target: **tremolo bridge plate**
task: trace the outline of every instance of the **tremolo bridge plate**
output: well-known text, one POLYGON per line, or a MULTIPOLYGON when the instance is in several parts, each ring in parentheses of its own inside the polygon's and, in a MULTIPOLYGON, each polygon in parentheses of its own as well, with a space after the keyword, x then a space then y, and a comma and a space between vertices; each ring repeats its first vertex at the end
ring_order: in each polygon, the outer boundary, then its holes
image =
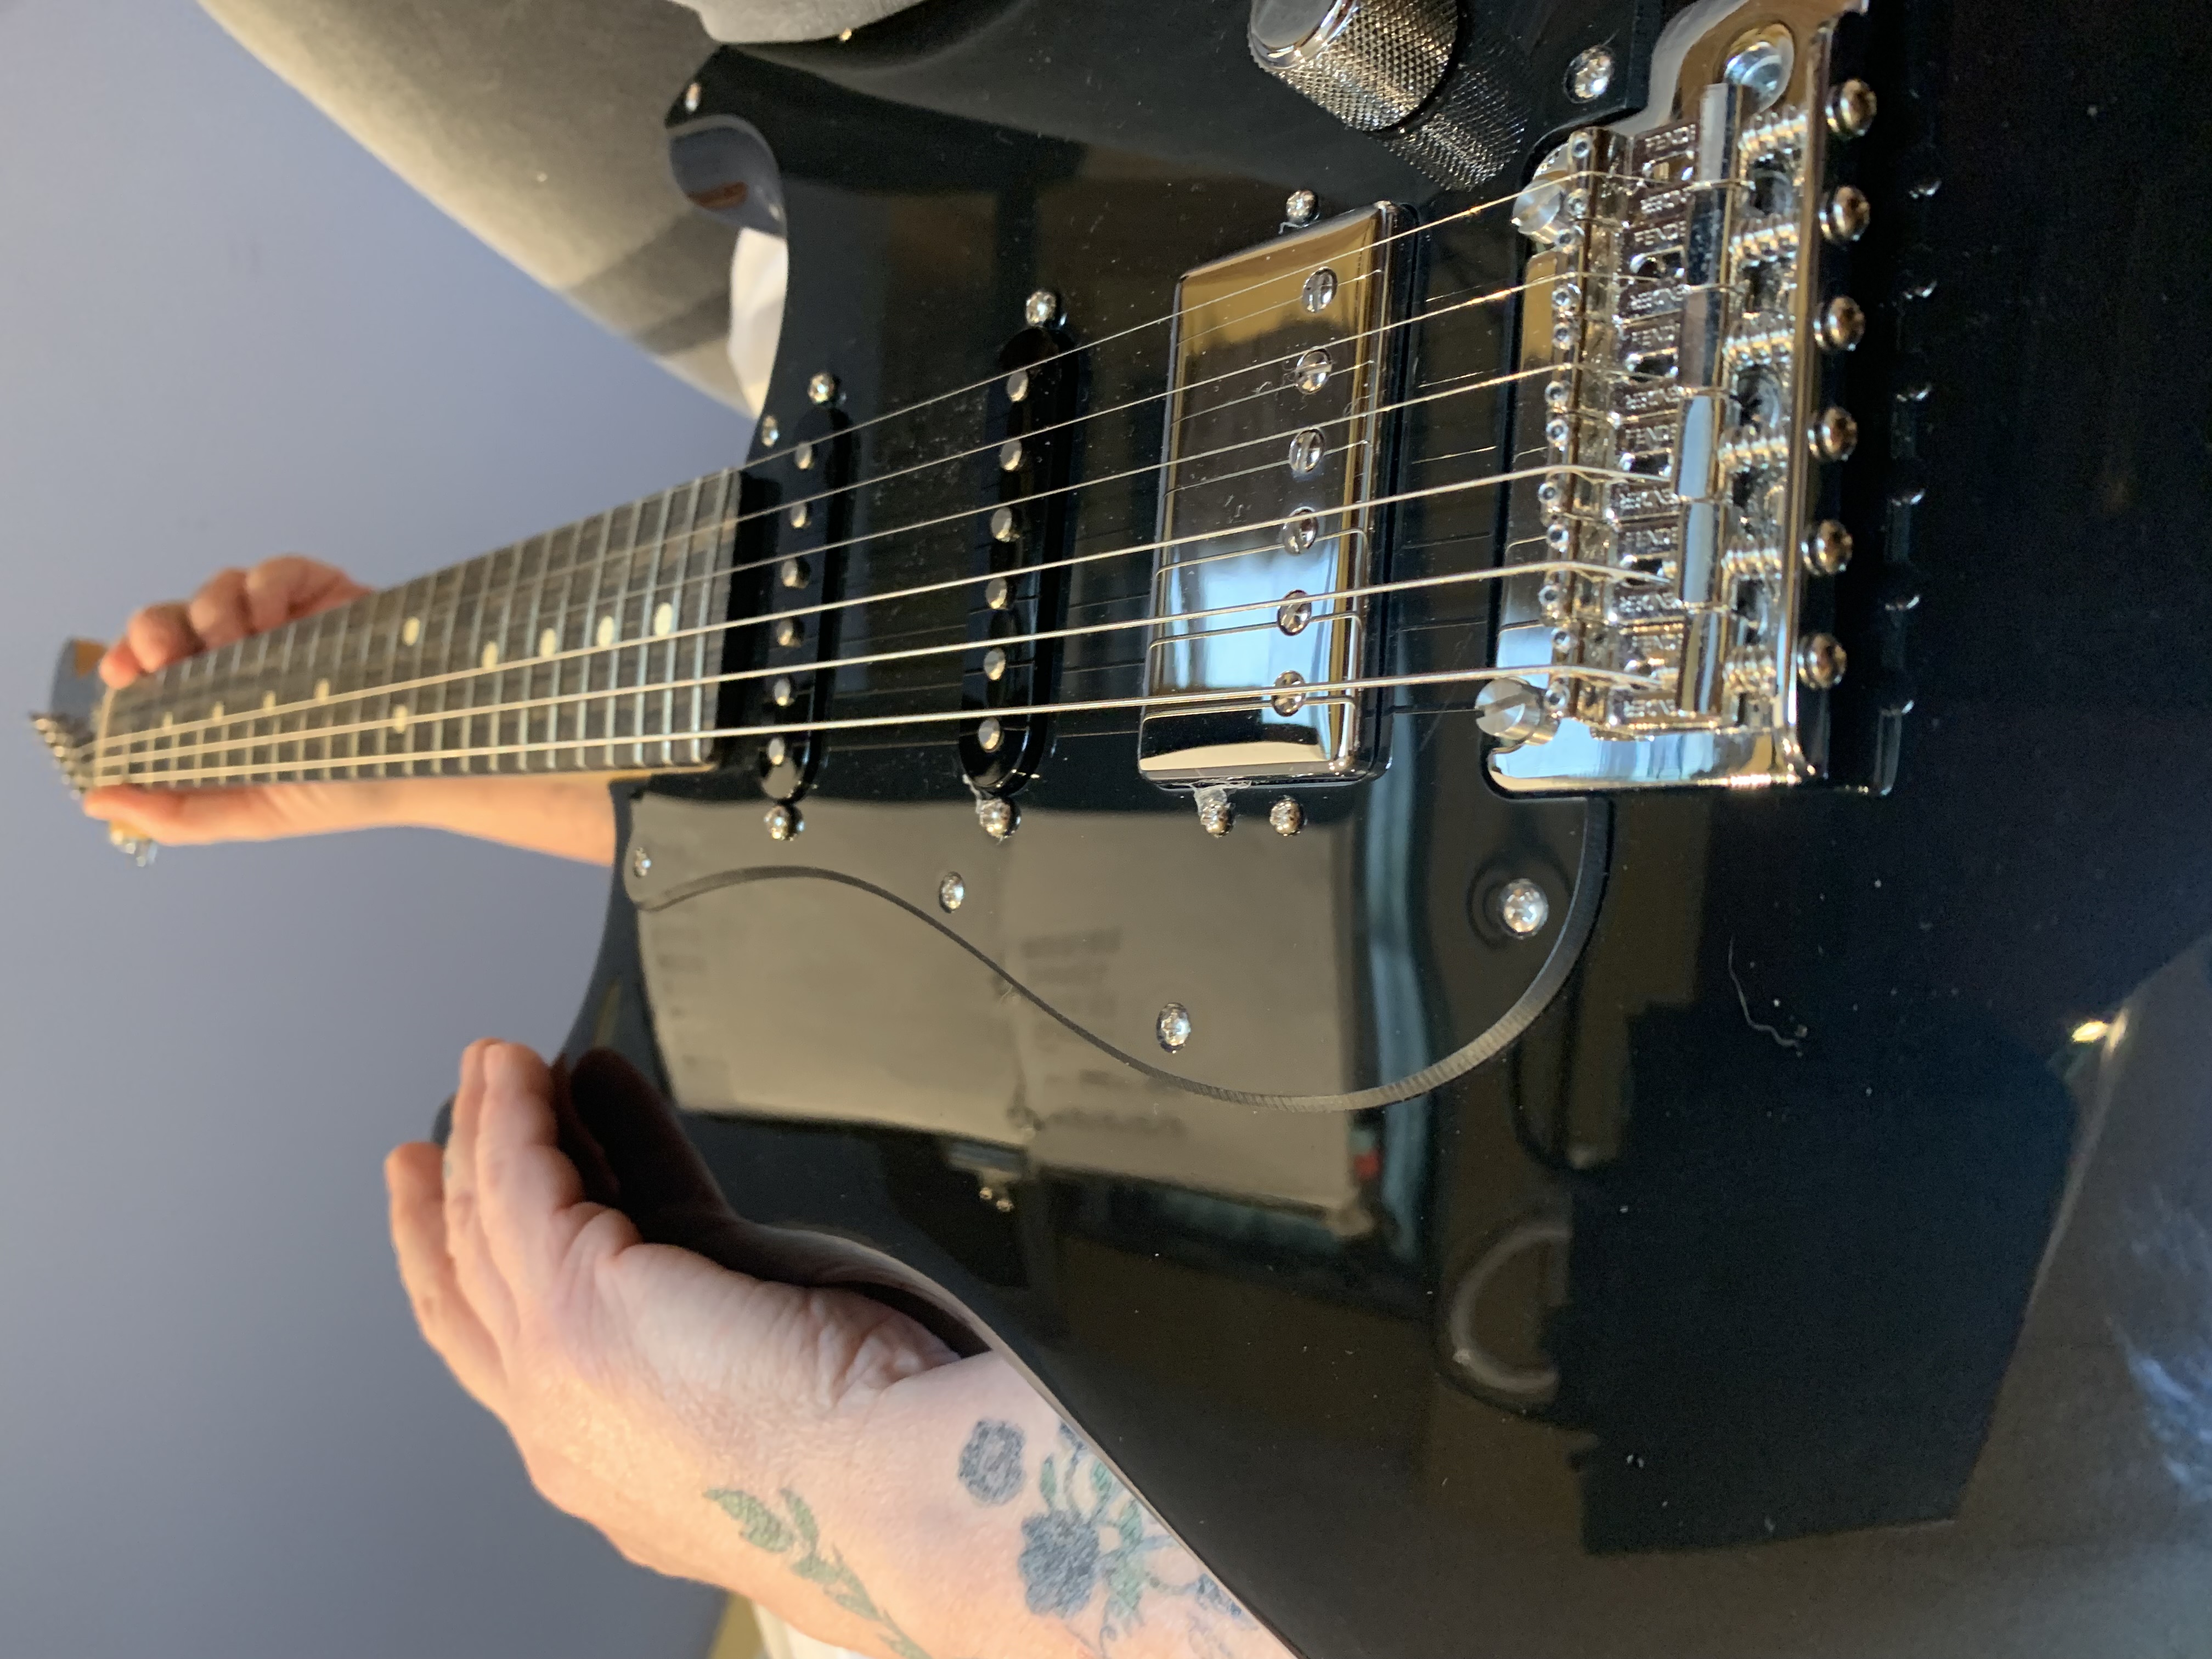
POLYGON ((1376 563, 1376 495, 1401 304, 1394 238, 1400 210, 1379 204, 1189 271, 1179 283, 1146 696, 1176 700, 1147 709, 1142 722, 1139 763, 1145 776, 1175 787, 1352 777, 1368 769, 1373 742, 1358 692, 1301 692, 1301 685, 1343 685, 1359 678, 1366 660, 1368 600, 1359 593, 1376 563))

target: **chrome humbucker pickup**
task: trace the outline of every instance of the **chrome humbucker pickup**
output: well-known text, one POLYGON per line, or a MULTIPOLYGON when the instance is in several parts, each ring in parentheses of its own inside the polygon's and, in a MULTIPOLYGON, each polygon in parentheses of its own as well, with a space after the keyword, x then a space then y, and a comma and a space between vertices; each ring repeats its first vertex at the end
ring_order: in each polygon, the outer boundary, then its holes
POLYGON ((1146 690, 1151 707, 1142 720, 1139 763, 1144 776, 1174 787, 1352 777, 1368 767, 1373 745, 1360 695, 1341 689, 1359 678, 1366 654, 1367 585, 1376 562, 1375 495, 1401 298, 1394 243, 1401 211, 1383 204, 1188 271, 1178 285, 1146 690))
POLYGON ((1832 582, 1850 552, 1850 536, 1834 515, 1857 426, 1836 398, 1842 356, 1857 344, 1866 318, 1844 289, 1846 255, 1870 211, 1865 196, 1837 177, 1833 153, 1871 120, 1871 94, 1857 82, 1831 86, 1832 16, 1796 33, 1779 23, 1693 46, 1645 116, 1573 134, 1540 163, 1515 205, 1514 222, 1535 247, 1525 264, 1507 562, 1548 566, 1503 584, 1495 665, 1531 670, 1527 687, 1492 692, 1492 775, 1505 789, 1534 791, 1662 785, 1793 783, 1821 775, 1826 763, 1827 692, 1843 676, 1844 649, 1829 632, 1832 582), (1554 673, 1566 666, 1618 672, 1643 683, 1554 673))

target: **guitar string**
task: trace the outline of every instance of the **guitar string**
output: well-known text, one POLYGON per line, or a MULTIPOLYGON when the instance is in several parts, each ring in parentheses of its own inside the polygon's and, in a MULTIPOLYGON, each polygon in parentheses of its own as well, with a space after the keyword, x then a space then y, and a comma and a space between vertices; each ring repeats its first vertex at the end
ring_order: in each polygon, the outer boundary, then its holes
MULTIPOLYGON (((1340 518, 1371 507, 1389 506, 1516 482, 1531 477, 1571 472, 1583 477, 1600 477, 1616 481, 1632 480, 1639 476, 1577 465, 1562 467, 1551 465, 1480 476, 1368 499, 1364 502, 1315 510, 1315 516, 1340 518)), ((1122 556, 1216 539, 1223 534, 1280 529, 1297 515, 1289 514, 1273 520, 1259 520, 1226 531, 1207 531, 1079 556, 1084 560, 1122 556)), ((156 727, 126 734, 112 733, 92 739, 89 745, 95 749, 95 772, 111 768, 106 751, 118 747, 167 741, 185 730, 183 722, 173 726, 156 727)), ((667 687, 641 684, 595 691, 588 690, 544 701, 580 703, 598 700, 650 695, 667 687)), ((353 731, 390 730, 390 716, 378 722, 361 722, 345 728, 318 727, 300 736, 343 735, 353 731)), ((255 709, 221 717, 222 726, 243 725, 276 717, 277 710, 255 709)), ((1175 568, 1186 569, 1202 562, 1250 557, 1265 549, 1243 549, 1179 563, 1175 568)), ((793 665, 781 672, 802 674, 829 671, 837 665, 834 662, 817 665, 793 665)), ((247 739, 220 739, 195 744, 198 750, 238 746, 247 739)), ((933 590, 960 586, 981 578, 964 577, 927 585, 933 590)), ((502 712, 507 705, 485 704, 471 712, 481 716, 502 712)), ((419 718, 425 724, 441 718, 459 718, 463 715, 426 713, 419 718)), ((665 741, 689 740, 697 733, 666 733, 665 741)), ((366 696, 386 695, 380 691, 349 695, 345 701, 358 701, 366 696)), ((1131 618, 1127 626, 1151 626, 1152 618, 1131 618)), ((963 641, 960 648, 981 648, 988 642, 963 641)), ((475 677, 503 672, 495 668, 474 670, 475 677)), ((742 671, 743 678, 768 678, 757 671, 742 671)), ((1514 568, 1508 574, 1540 568, 1533 565, 1514 568)), ((720 625, 726 628, 750 625, 750 621, 720 625)), ((795 723, 775 729, 793 730, 805 729, 795 723)), ((1619 570, 1616 579, 1640 574, 1619 570)), ((639 648, 633 646, 605 647, 609 651, 639 648)), ((321 704, 293 705, 314 708, 321 704)), ((126 756, 122 763, 127 769, 131 759, 126 756)), ((196 728, 210 722, 194 722, 196 728)), ((662 741, 664 737, 657 736, 649 740, 662 741)))
MULTIPOLYGON (((212 724, 276 716, 326 706, 328 702, 356 702, 372 696, 390 696, 503 672, 520 672, 627 650, 644 649, 799 617, 986 583, 995 575, 1016 577, 1158 550, 1189 540, 1211 539, 1227 532, 1214 532, 1188 538, 1128 545, 1018 567, 1004 572, 967 575, 901 589, 860 594, 807 606, 798 606, 733 620, 723 620, 603 646, 595 645, 483 665, 471 665, 340 694, 332 698, 299 702, 172 724, 158 730, 169 733, 191 732, 212 724)), ((708 582, 785 562, 787 554, 778 558, 725 567, 665 585, 655 584, 580 605, 566 603, 559 614, 562 629, 575 612, 607 609, 623 611, 634 596, 648 601, 663 592, 679 592, 698 582, 708 582)), ((1374 418, 1455 397, 1492 390, 1553 370, 1540 366, 1463 384, 1446 383, 1440 387, 1382 406, 1372 411, 1374 418)), ((1214 458, 1265 443, 1279 441, 1286 434, 1277 432, 1177 459, 1177 465, 1214 458)), ((1156 462, 1085 482, 1100 483, 1134 477, 1165 469, 1166 462, 1156 462)), ((1280 462, 1272 462, 1243 471, 1206 479, 1188 488, 1204 488, 1229 483, 1258 472, 1272 471, 1280 462)), ((1370 418, 1367 410, 1315 421, 1306 430, 1370 418)), ((787 672, 818 672, 842 665, 839 660, 789 665, 787 672)), ((1312 508, 1317 516, 1358 511, 1362 503, 1348 507, 1312 508)), ((1262 547, 1214 557, 1249 557, 1267 552, 1262 547)), ((1354 446, 1346 444, 1326 453, 1331 456, 1347 453, 1354 446)), ((121 738, 147 736, 148 732, 118 734, 121 738)), ((1236 528, 1259 528, 1263 525, 1259 521, 1236 528)), ((1372 498, 1364 505, 1380 505, 1380 498, 1372 498)), ((1286 524, 1291 516, 1266 523, 1286 524)), ((796 556, 813 556, 815 549, 796 556)), ((1572 469, 1545 468, 1547 472, 1572 469)))
MULTIPOLYGON (((1343 519, 1364 510, 1566 472, 1609 481, 1632 481, 1641 476, 1579 465, 1535 467, 1457 480, 1335 506, 1297 509, 1276 518, 1039 562, 1001 574, 1021 576, 1217 540, 1225 535, 1280 530, 1310 513, 1316 519, 1343 519)), ((540 658, 458 670, 411 682, 343 693, 327 699, 252 708, 128 732, 110 732, 98 741, 110 747, 198 734, 211 725, 230 726, 380 696, 503 673, 526 672, 550 665, 554 659, 540 658)), ((942 579, 902 589, 714 623, 695 629, 564 654, 564 660, 580 654, 596 657, 677 643, 682 638, 734 630, 893 599, 917 598, 988 582, 988 573, 942 579)), ((1177 562, 1173 568, 1181 571, 1211 563, 1261 556, 1280 547, 1278 542, 1177 562)), ((842 659, 789 664, 747 677, 770 678, 780 672, 798 675, 831 672, 845 664, 842 659)), ((585 690, 551 698, 557 702, 613 695, 635 695, 665 689, 664 682, 603 691, 585 690)), ((362 729, 373 729, 382 722, 369 722, 362 729)))
MULTIPOLYGON (((351 766, 389 766, 581 748, 613 750, 733 738, 873 729, 975 719, 988 712, 1005 718, 1163 708, 1258 704, 1288 701, 1298 705, 1343 702, 1367 690, 1539 678, 1588 680, 1633 690, 1667 691, 1668 684, 1650 677, 1585 665, 1563 663, 1486 669, 1464 668, 1262 687, 1211 689, 1201 691, 1035 703, 994 709, 952 708, 777 724, 719 727, 665 737, 594 736, 469 746, 423 752, 323 761, 287 768, 295 770, 323 770, 351 766)), ((258 776, 273 769, 245 763, 191 773, 191 780, 258 776)), ((619 763, 574 769, 580 773, 629 769, 619 763)), ((244 742, 209 747, 245 747, 244 742)))
MULTIPOLYGON (((1574 561, 1550 561, 1437 574, 1266 599, 1112 622, 1075 625, 975 641, 965 640, 842 658, 828 667, 868 666, 1022 644, 1099 635, 1255 611, 1282 612, 1287 604, 1322 605, 1441 587, 1542 575, 1578 575, 1601 581, 1660 584, 1660 579, 1613 567, 1574 561)), ((775 678, 791 671, 772 668, 742 670, 588 693, 537 697, 411 714, 404 730, 516 714, 526 721, 535 711, 775 678)), ((227 727, 271 718, 266 711, 254 711, 227 720, 223 734, 204 736, 191 747, 150 750, 124 760, 173 763, 185 754, 219 756, 234 750, 293 744, 375 732, 398 733, 389 718, 296 731, 231 735, 227 727)), ((598 739, 618 745, 690 741, 694 733, 674 732, 598 739)), ((1163 644, 1218 638, 1227 633, 1280 628, 1277 621, 1194 633, 1163 644)), ((326 756, 320 760, 276 761, 262 769, 325 767, 353 763, 358 757, 338 760, 326 756)), ((1297 631, 1356 619, 1353 612, 1315 611, 1297 631)), ((416 757, 411 750, 368 757, 371 763, 403 762, 416 757)), ((137 735, 169 740, 173 727, 137 735)), ((801 722, 776 727, 786 732, 812 729, 801 722)), ((985 708, 966 711, 978 719, 998 709, 985 708)), ((184 778, 187 769, 171 764, 172 775, 184 778)))

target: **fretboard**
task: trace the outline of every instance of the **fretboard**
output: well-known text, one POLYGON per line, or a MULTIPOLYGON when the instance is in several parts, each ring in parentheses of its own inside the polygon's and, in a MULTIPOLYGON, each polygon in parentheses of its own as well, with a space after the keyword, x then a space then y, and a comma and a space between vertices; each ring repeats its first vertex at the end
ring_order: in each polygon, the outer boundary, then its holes
POLYGON ((520 773, 663 770, 708 765, 729 604, 738 480, 733 470, 708 477, 171 665, 111 695, 102 712, 88 766, 89 782, 179 786, 520 773))

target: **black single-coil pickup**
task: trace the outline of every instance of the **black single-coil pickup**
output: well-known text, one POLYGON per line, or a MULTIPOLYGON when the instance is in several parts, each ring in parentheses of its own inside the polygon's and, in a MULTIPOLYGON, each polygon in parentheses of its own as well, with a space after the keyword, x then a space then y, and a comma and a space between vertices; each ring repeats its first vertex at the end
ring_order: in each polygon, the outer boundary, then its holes
POLYGON ((1003 795, 1017 790, 1041 763, 1049 738, 1043 716, 996 713, 1051 702, 1060 654, 1056 640, 1035 637, 1059 628, 1065 611, 1065 547, 1080 393, 1080 359, 1058 331, 1032 328, 1017 336, 1000 356, 1004 374, 988 399, 988 451, 981 459, 979 495, 994 506, 977 516, 976 586, 970 602, 968 650, 963 662, 961 761, 964 779, 975 789, 1003 795))
POLYGON ((823 740, 812 728, 826 718, 833 672, 820 669, 836 652, 846 544, 851 534, 850 471, 853 445, 845 417, 833 410, 815 407, 782 432, 778 453, 752 470, 763 498, 741 543, 741 562, 757 566, 759 599, 745 678, 737 682, 736 725, 790 728, 741 739, 750 750, 755 776, 767 797, 787 803, 802 794, 821 764, 823 740))

